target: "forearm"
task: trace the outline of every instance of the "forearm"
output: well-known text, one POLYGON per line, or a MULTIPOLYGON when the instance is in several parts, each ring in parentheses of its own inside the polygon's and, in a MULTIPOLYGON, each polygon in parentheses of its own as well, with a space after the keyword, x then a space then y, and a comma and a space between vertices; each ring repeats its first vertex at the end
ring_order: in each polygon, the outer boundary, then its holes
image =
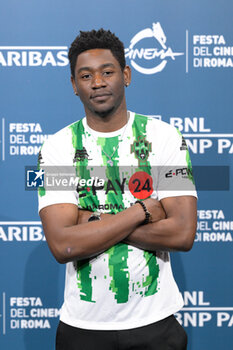
MULTIPOLYGON (((157 209, 153 216, 154 222, 146 225, 140 225, 123 240, 123 242, 134 246, 141 249, 154 251, 155 250, 178 251, 187 251, 191 249, 195 237, 196 229, 196 206, 191 207, 183 216, 182 214, 186 209, 190 207, 190 203, 187 202, 187 198, 180 197, 176 199, 175 207, 179 207, 181 201, 184 202, 184 206, 183 210, 180 210, 180 213, 170 217, 165 218, 165 217, 158 206, 158 202, 156 203, 157 209)), ((92 213, 87 211, 81 211, 79 218, 80 223, 86 222, 92 213)), ((111 214, 102 214, 100 219, 104 220, 108 218, 111 214)))
MULTIPOLYGON (((168 251, 177 250, 188 250, 188 246, 190 243, 184 240, 184 227, 178 225, 174 218, 170 218, 168 219, 160 220, 156 222, 150 224, 144 225, 139 226, 124 239, 123 242, 132 245, 141 249, 150 250, 170 250, 168 251)), ((91 216, 91 212, 86 211, 82 213, 79 218, 81 224, 82 223, 87 222, 88 218, 91 216)), ((110 214, 101 214, 101 220, 105 220, 109 218, 110 214)))
MULTIPOLYGON (((56 234, 50 234, 46 237, 51 250, 56 259, 61 263, 65 263, 69 261, 78 260, 94 256, 102 252, 121 241, 132 232, 144 221, 145 217, 144 213, 139 205, 136 205, 122 212, 115 215, 106 216, 104 220, 76 224, 63 227, 64 228, 55 229, 56 234)), ((42 213, 45 217, 46 212, 42 213)), ((46 233, 46 224, 44 230, 46 233)))
POLYGON ((191 249, 195 235, 195 227, 191 227, 183 225, 173 218, 169 218, 145 225, 138 226, 124 241, 126 243, 132 245, 141 249, 155 251, 153 250, 176 251, 187 251, 191 249))

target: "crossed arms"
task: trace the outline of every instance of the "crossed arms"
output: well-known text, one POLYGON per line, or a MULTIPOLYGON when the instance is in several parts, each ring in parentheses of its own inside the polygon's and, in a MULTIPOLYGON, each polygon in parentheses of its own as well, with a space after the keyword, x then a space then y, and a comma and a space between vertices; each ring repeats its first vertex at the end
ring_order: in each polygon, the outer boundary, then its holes
POLYGON ((179 196, 165 198, 160 201, 150 198, 146 199, 144 202, 148 210, 152 215, 152 222, 144 226, 145 214, 140 204, 136 204, 129 208, 115 215, 107 214, 101 214, 101 221, 86 222, 92 213, 87 211, 79 210, 75 204, 56 204, 45 207, 40 211, 40 215, 42 222, 45 235, 49 246, 52 253, 58 262, 65 263, 75 260, 79 260, 96 256, 121 241, 139 248, 152 251, 157 250, 164 250, 187 251, 191 249, 195 238, 197 217, 196 198, 192 196, 179 196))

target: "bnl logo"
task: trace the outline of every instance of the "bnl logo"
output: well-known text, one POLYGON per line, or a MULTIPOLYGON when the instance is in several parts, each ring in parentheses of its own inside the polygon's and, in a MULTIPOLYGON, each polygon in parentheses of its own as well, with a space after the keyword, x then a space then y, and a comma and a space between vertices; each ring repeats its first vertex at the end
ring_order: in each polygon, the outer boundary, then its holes
POLYGON ((34 187, 44 187, 44 170, 40 169, 41 170, 27 170, 27 180, 26 185, 31 188, 34 187))

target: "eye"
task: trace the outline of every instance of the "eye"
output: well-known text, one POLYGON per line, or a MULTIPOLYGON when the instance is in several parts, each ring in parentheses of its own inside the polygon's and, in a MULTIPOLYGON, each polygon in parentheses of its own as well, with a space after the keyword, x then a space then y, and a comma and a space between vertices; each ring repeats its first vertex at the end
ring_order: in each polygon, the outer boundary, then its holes
POLYGON ((106 70, 108 71, 104 71, 103 74, 105 76, 109 76, 113 74, 114 72, 110 70, 106 70))
POLYGON ((88 73, 81 75, 81 79, 86 80, 91 78, 91 74, 86 74, 88 73))

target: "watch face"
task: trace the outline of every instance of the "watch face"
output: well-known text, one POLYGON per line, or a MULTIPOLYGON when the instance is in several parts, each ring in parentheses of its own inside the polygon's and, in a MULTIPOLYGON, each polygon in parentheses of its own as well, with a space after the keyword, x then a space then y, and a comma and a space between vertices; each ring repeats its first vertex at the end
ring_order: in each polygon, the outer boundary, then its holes
POLYGON ((100 216, 95 215, 91 215, 89 219, 88 218, 88 222, 99 220, 100 220, 100 216))

